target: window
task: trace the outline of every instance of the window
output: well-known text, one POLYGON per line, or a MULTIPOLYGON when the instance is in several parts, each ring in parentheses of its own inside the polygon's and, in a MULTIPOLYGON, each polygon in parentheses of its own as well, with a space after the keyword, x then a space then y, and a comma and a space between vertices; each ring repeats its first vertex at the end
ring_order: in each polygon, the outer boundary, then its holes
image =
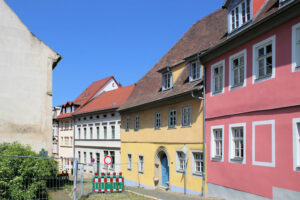
POLYGON ((100 131, 99 127, 96 127, 97 137, 97 139, 100 139, 100 131))
POLYGON ((93 155, 92 151, 91 153, 90 151, 90 163, 92 163, 93 155))
POLYGON ((110 151, 110 156, 112 159, 112 163, 110 164, 110 168, 113 169, 115 168, 115 152, 114 151, 110 151))
POLYGON ((300 70, 300 22, 292 27, 292 70, 293 72, 298 71, 300 70))
POLYGON ((93 127, 90 127, 90 139, 93 139, 93 127))
POLYGON ((65 138, 61 137, 61 145, 64 145, 64 139, 65 138))
POLYGON ((115 139, 115 126, 111 126, 112 138, 113 139, 115 139))
POLYGON ((84 139, 86 139, 86 128, 84 128, 84 139))
POLYGON ((230 57, 230 75, 229 73, 230 81, 230 88, 234 88, 242 86, 245 86, 246 82, 245 80, 246 78, 246 50, 243 50, 243 51, 236 54, 230 57))
POLYGON ((254 74, 254 78, 253 82, 267 79, 276 77, 275 76, 275 36, 273 36, 253 46, 253 61, 253 65, 254 69, 253 70, 254 74))
POLYGON ((69 144, 69 137, 65 137, 65 145, 68 146, 69 144))
POLYGON ((129 131, 130 127, 130 117, 128 116, 126 116, 125 123, 125 131, 129 131))
POLYGON ((81 135, 81 128, 78 128, 78 139, 80 139, 81 135))
POLYGON ((192 111, 191 106, 192 105, 187 105, 189 106, 183 106, 182 109, 182 126, 191 126, 192 111))
POLYGON ((240 162, 245 163, 245 124, 243 123, 241 124, 234 124, 229 126, 230 130, 230 139, 229 137, 230 145, 229 143, 230 151, 229 149, 230 155, 230 161, 235 162, 240 162))
POLYGON ((295 171, 300 171, 300 118, 296 118, 298 119, 293 119, 293 167, 295 171))
POLYGON ((218 161, 223 159, 223 134, 224 126, 215 126, 210 128, 212 129, 211 136, 211 156, 212 160, 218 160, 218 161))
POLYGON ((170 109, 169 111, 168 126, 170 128, 175 128, 177 124, 177 110, 175 109, 170 109))
POLYGON ((176 162, 175 167, 176 165, 176 171, 180 172, 184 172, 185 168, 185 154, 181 151, 176 151, 176 162))
POLYGON ((136 115, 134 121, 134 129, 135 131, 139 130, 139 115, 136 115))
POLYGON ((84 163, 86 164, 87 163, 86 156, 86 152, 84 152, 84 163))
POLYGON ((215 95, 213 94, 223 93, 224 91, 224 61, 221 61, 211 66, 211 86, 212 94, 215 95))
POLYGON ((193 62, 191 62, 190 65, 190 70, 189 68, 190 73, 189 80, 192 81, 197 80, 201 78, 201 68, 199 62, 195 61, 193 62))
POLYGON ((160 129, 161 125, 161 112, 157 111, 156 113, 155 111, 154 118, 154 128, 156 129, 160 129))
POLYGON ((72 147, 73 143, 73 137, 70 137, 70 144, 72 147))
POLYGON ((279 7, 281 7, 292 1, 293 0, 279 0, 279 7))
POLYGON ((203 152, 197 151, 192 151, 192 166, 191 164, 192 170, 192 174, 196 175, 200 175, 201 176, 203 174, 204 170, 204 157, 203 152))
POLYGON ((127 154, 127 169, 130 170, 132 169, 132 154, 127 154))
POLYGON ((143 155, 139 155, 138 166, 138 172, 140 173, 144 173, 144 156, 143 155))
MULTIPOLYGON (((108 157, 108 151, 104 151, 104 159, 107 155, 108 157)), ((108 165, 104 164, 104 168, 107 168, 107 166, 108 165)))
POLYGON ((162 90, 166 90, 171 88, 173 86, 172 83, 172 72, 165 72, 167 73, 163 73, 162 78, 162 90))
POLYGON ((229 22, 230 32, 237 29, 242 26, 246 23, 251 19, 251 11, 250 0, 244 0, 235 7, 229 12, 229 22))
POLYGON ((107 126, 103 126, 104 134, 104 139, 107 139, 107 126))
POLYGON ((82 152, 78 151, 78 161, 80 164, 81 160, 81 153, 82 152))

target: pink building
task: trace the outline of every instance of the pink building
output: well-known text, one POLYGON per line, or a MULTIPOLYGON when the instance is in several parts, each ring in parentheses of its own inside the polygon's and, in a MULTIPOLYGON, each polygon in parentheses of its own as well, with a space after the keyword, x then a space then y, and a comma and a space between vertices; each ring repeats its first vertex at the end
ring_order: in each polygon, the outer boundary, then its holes
POLYGON ((207 148, 206 150, 208 194, 215 196, 220 196, 231 199, 300 199, 300 0, 282 0, 278 1, 272 0, 227 0, 223 6, 228 12, 228 29, 224 36, 216 46, 204 52, 200 52, 200 60, 205 68, 206 82, 206 119, 205 127, 207 148))

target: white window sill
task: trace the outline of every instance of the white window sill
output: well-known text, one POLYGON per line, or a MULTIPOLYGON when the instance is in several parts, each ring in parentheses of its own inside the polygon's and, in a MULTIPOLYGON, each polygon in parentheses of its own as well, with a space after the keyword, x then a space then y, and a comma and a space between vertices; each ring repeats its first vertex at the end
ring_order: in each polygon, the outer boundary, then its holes
POLYGON ((143 174, 145 173, 142 171, 138 171, 138 173, 143 174))
POLYGON ((233 157, 235 158, 231 158, 230 161, 232 162, 239 163, 243 163, 244 159, 245 158, 237 157, 233 157))
POLYGON ((268 80, 274 78, 273 75, 273 74, 269 75, 265 75, 257 78, 256 77, 254 83, 256 83, 268 80))
POLYGON ((192 127, 192 125, 182 125, 181 128, 187 128, 192 127))
POLYGON ((172 127, 168 127, 168 129, 176 129, 176 126, 172 127))
POLYGON ((201 80, 200 76, 199 78, 195 79, 190 79, 189 83, 190 82, 193 82, 201 80))
POLYGON ((133 169, 131 168, 127 168, 128 171, 131 171, 133 169))
POLYGON ((184 170, 182 169, 177 169, 176 172, 179 173, 184 173, 184 170))
POLYGON ((203 174, 202 172, 193 172, 192 174, 195 176, 201 176, 202 178, 203 174))
POLYGON ((213 161, 222 161, 222 156, 215 156, 210 159, 213 161))

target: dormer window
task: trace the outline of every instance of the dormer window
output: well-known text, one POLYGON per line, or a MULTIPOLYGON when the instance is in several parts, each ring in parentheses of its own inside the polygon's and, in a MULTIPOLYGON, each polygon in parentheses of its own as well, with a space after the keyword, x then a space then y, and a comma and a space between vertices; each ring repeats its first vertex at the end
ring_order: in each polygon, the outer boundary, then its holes
POLYGON ((197 80, 201 78, 201 68, 199 62, 195 61, 190 63, 190 69, 189 67, 190 74, 189 78, 190 82, 193 81, 197 80))
POLYGON ((251 18, 251 11, 250 0, 245 0, 243 1, 233 8, 231 10, 229 13, 229 22, 230 32, 231 32, 237 29, 247 23, 251 18))
POLYGON ((166 90, 171 88, 173 86, 172 81, 172 73, 173 72, 169 71, 162 74, 162 90, 166 90))

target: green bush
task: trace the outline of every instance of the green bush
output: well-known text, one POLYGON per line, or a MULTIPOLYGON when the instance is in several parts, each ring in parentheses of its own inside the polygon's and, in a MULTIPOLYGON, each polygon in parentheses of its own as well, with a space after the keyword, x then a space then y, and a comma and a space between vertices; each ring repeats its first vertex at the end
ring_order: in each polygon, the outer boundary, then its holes
MULTIPOLYGON (((57 173, 57 164, 54 160, 50 159, 21 158, 17 157, 4 157, 0 156, 0 199, 12 199, 16 200, 23 199, 31 199, 46 198, 47 196, 46 188, 48 180, 56 177, 57 173)), ((2 143, 0 146, 0 155, 12 155, 21 156, 40 157, 44 157, 44 156, 37 154, 28 146, 24 146, 18 143, 2 143)))

